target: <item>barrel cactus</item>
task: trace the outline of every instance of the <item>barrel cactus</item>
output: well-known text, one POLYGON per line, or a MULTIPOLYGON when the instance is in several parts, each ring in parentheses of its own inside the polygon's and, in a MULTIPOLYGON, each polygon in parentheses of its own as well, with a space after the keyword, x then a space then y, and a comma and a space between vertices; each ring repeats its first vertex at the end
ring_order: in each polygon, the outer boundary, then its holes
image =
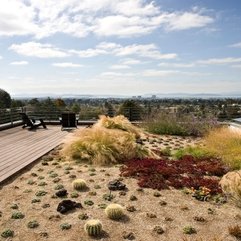
POLYGON ((73 181, 72 184, 73 188, 76 190, 83 190, 87 189, 87 185, 85 181, 86 180, 81 179, 77 179, 73 181))
POLYGON ((105 212, 108 217, 109 218, 114 220, 118 220, 122 218, 124 215, 124 209, 121 205, 117 204, 111 204, 107 206, 105 210, 105 212))
POLYGON ((84 229, 86 233, 90 236, 99 236, 101 234, 102 230, 102 222, 101 224, 100 220, 94 219, 87 221, 84 226, 84 229))

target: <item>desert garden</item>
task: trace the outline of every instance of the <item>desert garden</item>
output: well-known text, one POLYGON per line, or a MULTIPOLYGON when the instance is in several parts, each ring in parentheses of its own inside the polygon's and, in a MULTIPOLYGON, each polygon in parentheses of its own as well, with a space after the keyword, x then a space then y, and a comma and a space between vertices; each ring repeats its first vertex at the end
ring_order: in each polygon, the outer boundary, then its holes
POLYGON ((138 126, 132 124, 123 116, 109 117, 103 116, 91 127, 78 129, 60 145, 11 180, 3 185, 0 192, 0 231, 2 240, 136 240, 140 241, 151 240, 178 240, 229 241, 241 239, 241 217, 240 212, 241 198, 241 134, 231 130, 227 127, 221 127, 216 123, 212 121, 194 123, 190 118, 177 121, 168 119, 164 116, 158 119, 148 121, 143 125, 138 126))

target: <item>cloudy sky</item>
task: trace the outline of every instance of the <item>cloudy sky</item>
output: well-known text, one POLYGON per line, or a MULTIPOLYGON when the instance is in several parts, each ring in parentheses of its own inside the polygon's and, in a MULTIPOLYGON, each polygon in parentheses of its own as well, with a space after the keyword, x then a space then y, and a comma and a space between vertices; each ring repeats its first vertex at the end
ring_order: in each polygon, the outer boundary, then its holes
POLYGON ((24 95, 53 94, 57 95, 68 94, 99 94, 122 95, 138 95, 148 93, 168 93, 179 92, 202 93, 217 93, 241 90, 241 0, 90 0, 0 0, 0 87, 6 90, 12 95, 24 95))

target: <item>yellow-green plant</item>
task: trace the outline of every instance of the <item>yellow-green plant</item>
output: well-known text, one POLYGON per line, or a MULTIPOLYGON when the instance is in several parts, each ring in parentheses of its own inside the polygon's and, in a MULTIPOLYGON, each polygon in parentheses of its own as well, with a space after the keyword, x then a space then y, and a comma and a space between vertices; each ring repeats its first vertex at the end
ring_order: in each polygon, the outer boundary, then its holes
POLYGON ((86 180, 81 179, 77 179, 73 181, 72 184, 73 188, 76 190, 83 190, 87 189, 87 185, 85 181, 86 180))
POLYGON ((95 126, 100 127, 104 127, 110 129, 117 129, 125 131, 134 134, 136 138, 139 138, 141 134, 141 130, 132 124, 127 118, 122 115, 119 115, 114 117, 102 116, 104 115, 100 116, 98 121, 95 125, 95 126))
POLYGON ((124 215, 124 209, 121 205, 113 203, 114 204, 110 204, 106 207, 105 212, 108 217, 109 218, 114 220, 118 220, 122 218, 124 215))
POLYGON ((230 196, 240 208, 241 206, 241 170, 237 171, 235 171, 229 172, 221 178, 220 184, 224 193, 230 196))
POLYGON ((233 169, 240 169, 241 167, 241 132, 235 131, 231 129, 228 127, 222 127, 224 128, 220 128, 210 131, 208 135, 204 137, 204 142, 206 147, 208 151, 214 155, 219 157, 227 164, 233 169))
POLYGON ((95 219, 94 219, 87 221, 84 226, 84 229, 86 233, 90 236, 99 236, 101 234, 102 230, 102 224, 99 220, 95 219))
POLYGON ((63 149, 62 153, 68 158, 76 160, 85 161, 92 164, 99 165, 105 165, 114 164, 126 160, 134 158, 140 158, 150 156, 150 153, 147 149, 136 143, 136 140, 134 134, 124 131, 116 129, 108 129, 103 127, 95 126, 94 127, 82 130, 77 132, 74 138, 67 143, 63 149))

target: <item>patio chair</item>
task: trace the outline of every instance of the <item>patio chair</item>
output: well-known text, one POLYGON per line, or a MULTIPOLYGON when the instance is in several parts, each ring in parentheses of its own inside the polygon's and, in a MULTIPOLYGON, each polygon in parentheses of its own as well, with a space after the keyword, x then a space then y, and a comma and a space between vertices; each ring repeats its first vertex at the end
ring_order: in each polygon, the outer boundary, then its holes
POLYGON ((26 113, 20 113, 24 125, 22 127, 23 129, 27 127, 29 127, 29 130, 35 129, 40 126, 44 126, 42 127, 46 129, 47 128, 42 118, 38 118, 40 119, 37 121, 36 120, 32 118, 30 119, 26 113))
POLYGON ((76 118, 76 114, 74 113, 62 113, 61 116, 60 121, 62 125, 61 131, 62 130, 68 128, 68 129, 73 128, 77 128, 78 123, 78 119, 76 118))

